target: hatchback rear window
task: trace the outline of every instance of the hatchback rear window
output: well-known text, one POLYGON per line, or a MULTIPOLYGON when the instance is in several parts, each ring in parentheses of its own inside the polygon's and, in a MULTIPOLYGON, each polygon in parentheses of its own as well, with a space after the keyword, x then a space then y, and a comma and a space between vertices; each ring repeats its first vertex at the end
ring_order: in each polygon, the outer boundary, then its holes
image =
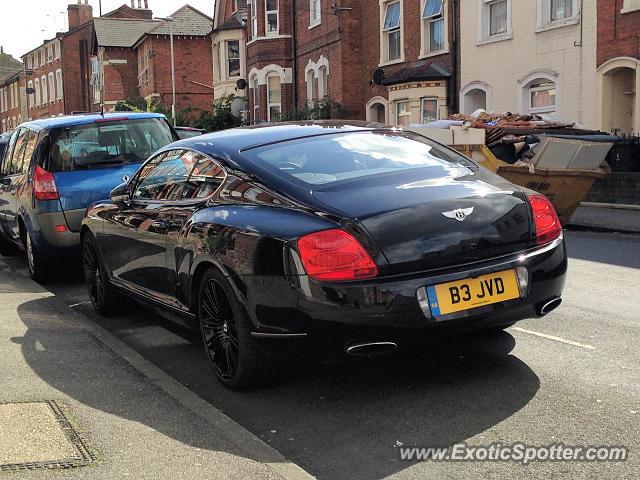
POLYGON ((406 132, 367 131, 339 134, 333 134, 292 140, 245 150, 243 154, 258 165, 288 180, 309 185, 325 185, 345 180, 417 168, 439 167, 454 164, 475 168, 475 164, 460 154, 420 136, 406 132))
POLYGON ((62 172, 110 167, 123 164, 142 163, 157 150, 174 141, 172 133, 166 122, 160 118, 150 118, 146 119, 116 120, 73 126, 52 131, 48 161, 47 170, 54 172, 62 172))

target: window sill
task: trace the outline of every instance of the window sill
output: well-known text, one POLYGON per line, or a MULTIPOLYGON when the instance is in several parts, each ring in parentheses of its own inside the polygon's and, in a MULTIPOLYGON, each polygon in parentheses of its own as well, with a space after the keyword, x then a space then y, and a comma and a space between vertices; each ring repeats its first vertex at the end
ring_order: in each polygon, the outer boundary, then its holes
POLYGON ((630 7, 622 8, 620 11, 621 14, 636 12, 640 11, 640 6, 628 6, 630 7))
POLYGON ((506 33, 508 34, 504 34, 492 36, 481 40, 476 42, 476 46, 480 46, 485 45, 496 43, 503 41, 512 40, 513 38, 513 34, 511 33, 506 33))
POLYGON ((266 36, 262 36, 254 37, 246 43, 247 46, 251 45, 260 41, 278 39, 291 38, 291 35, 268 35, 266 36))
POLYGON ((310 30, 320 25, 321 23, 321 21, 318 21, 313 23, 308 26, 308 30, 310 30))
POLYGON ((549 22, 541 26, 536 27, 535 32, 540 33, 565 27, 570 26, 578 25, 580 22, 580 16, 576 16, 568 19, 558 20, 560 21, 549 22))
POLYGON ((378 67, 381 67, 393 65, 403 63, 405 62, 404 58, 400 58, 400 59, 393 60, 384 62, 383 63, 379 63, 378 67))
POLYGON ((421 53, 418 59, 423 59, 437 56, 450 53, 449 49, 443 49, 445 50, 441 50, 427 53, 421 53))

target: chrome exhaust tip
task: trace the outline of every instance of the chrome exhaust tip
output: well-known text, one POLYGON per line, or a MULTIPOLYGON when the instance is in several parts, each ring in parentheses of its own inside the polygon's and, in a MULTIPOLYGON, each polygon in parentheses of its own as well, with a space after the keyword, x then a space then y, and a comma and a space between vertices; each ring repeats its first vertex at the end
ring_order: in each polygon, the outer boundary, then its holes
POLYGON ((540 307, 538 311, 539 315, 543 316, 546 315, 557 308, 562 302, 562 298, 553 298, 545 303, 540 307))
POLYGON ((379 342, 365 342, 352 344, 345 348, 346 353, 353 356, 374 356, 387 354, 396 350, 398 346, 395 342, 385 341, 379 342))

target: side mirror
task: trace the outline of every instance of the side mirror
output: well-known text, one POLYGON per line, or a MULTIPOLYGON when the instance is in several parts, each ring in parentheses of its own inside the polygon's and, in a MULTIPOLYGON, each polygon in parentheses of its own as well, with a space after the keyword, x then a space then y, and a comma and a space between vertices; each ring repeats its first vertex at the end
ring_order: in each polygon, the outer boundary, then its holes
POLYGON ((0 176, 0 184, 4 186, 9 186, 11 183, 11 178, 7 176, 0 176))
POLYGON ((110 193, 110 197, 113 202, 120 208, 126 207, 129 203, 131 199, 131 195, 130 188, 128 183, 122 183, 113 189, 110 193))

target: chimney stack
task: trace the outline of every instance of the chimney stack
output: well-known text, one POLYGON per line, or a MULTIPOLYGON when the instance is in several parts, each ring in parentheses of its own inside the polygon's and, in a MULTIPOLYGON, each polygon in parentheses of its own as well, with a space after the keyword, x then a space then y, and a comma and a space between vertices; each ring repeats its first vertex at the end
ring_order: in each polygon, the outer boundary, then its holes
POLYGON ((88 0, 84 0, 84 4, 81 0, 77 0, 77 4, 72 4, 68 5, 68 20, 69 30, 77 27, 92 20, 93 16, 93 11, 92 7, 88 2, 88 0))

